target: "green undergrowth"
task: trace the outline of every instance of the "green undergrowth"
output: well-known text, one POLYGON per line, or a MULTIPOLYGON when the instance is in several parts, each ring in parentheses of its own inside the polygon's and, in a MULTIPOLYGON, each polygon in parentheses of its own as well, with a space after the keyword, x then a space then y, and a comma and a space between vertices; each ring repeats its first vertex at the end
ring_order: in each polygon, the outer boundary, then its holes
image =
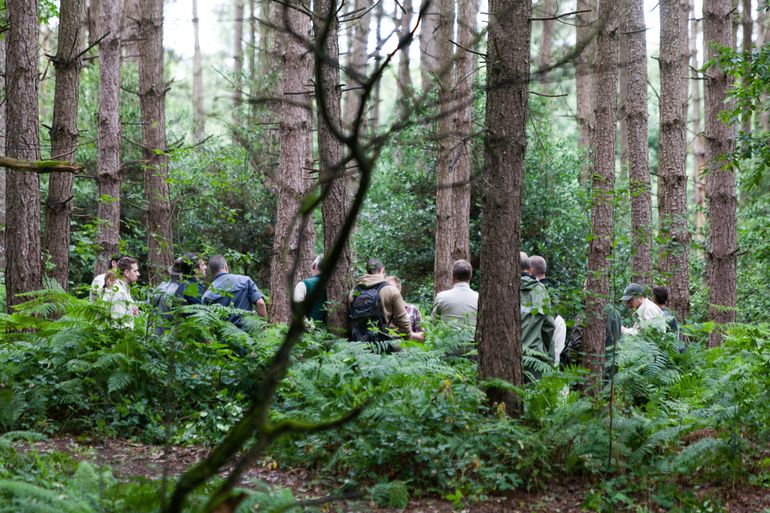
MULTIPOLYGON (((612 388, 608 382, 598 394, 586 395, 587 371, 578 367, 546 372, 541 380, 518 390, 526 409, 521 419, 508 419, 501 405, 489 404, 477 383, 475 360, 463 355, 471 336, 449 326, 428 324, 426 343, 406 343, 403 352, 382 356, 318 330, 306 335, 294 352, 292 365, 273 402, 272 421, 290 418, 312 423, 336 418, 364 402, 368 406, 357 419, 332 431, 283 437, 265 455, 282 465, 311 467, 343 488, 370 485, 379 501, 403 504, 404 494, 432 493, 460 501, 520 489, 543 490, 553 481, 572 475, 606 483, 605 475, 628 476, 628 482, 644 482, 651 488, 670 482, 770 485, 770 325, 734 325, 720 348, 706 349, 706 333, 692 329, 687 347, 672 337, 651 332, 620 340, 612 388)), ((7 333, 0 345, 0 429, 45 433, 134 438, 148 443, 213 444, 220 440, 241 414, 286 329, 248 317, 245 332, 227 323, 228 310, 187 307, 163 336, 155 335, 143 313, 133 331, 112 328, 105 308, 53 290, 39 294, 12 315, 0 315, 0 328, 7 333)), ((600 499, 586 500, 588 510, 606 510, 608 493, 599 493, 600 499)), ((619 498, 616 511, 626 507, 619 498)))

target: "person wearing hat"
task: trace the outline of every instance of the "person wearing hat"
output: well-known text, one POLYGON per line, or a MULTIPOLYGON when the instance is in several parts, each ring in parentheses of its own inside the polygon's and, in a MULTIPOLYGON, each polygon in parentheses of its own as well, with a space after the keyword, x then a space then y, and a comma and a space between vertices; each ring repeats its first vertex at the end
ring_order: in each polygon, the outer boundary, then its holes
POLYGON ((625 288, 624 294, 619 300, 626 303, 629 309, 635 312, 636 321, 632 327, 628 328, 621 326, 621 333, 624 335, 637 335, 640 329, 650 326, 665 332, 666 328, 665 318, 662 310, 645 296, 643 287, 639 284, 635 283, 631 283, 625 288))

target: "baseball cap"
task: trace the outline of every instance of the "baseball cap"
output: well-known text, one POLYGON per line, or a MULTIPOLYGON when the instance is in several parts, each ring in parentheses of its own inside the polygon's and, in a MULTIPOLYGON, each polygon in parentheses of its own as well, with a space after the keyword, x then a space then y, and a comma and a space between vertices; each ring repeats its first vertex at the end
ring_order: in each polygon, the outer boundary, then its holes
POLYGON ((635 283, 631 283, 624 289, 624 295, 620 299, 620 301, 627 301, 635 297, 644 295, 643 287, 639 284, 635 283))

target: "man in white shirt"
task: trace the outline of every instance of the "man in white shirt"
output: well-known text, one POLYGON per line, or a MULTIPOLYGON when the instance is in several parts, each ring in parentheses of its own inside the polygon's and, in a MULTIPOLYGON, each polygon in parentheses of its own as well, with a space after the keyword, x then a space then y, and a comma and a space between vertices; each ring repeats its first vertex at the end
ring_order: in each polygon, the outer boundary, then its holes
POLYGON ((625 289, 621 301, 625 302, 632 311, 635 311, 636 321, 632 327, 628 328, 621 326, 621 333, 624 335, 637 335, 640 329, 650 326, 655 328, 662 332, 666 332, 666 323, 664 315, 660 308, 651 301, 645 297, 643 287, 636 283, 631 283, 625 289))
POLYGON ((133 329, 134 325, 134 318, 139 314, 139 310, 130 293, 130 286, 137 281, 140 275, 138 268, 138 261, 130 257, 122 257, 118 262, 115 272, 117 276, 113 283, 107 282, 102 298, 106 302, 112 303, 111 312, 112 318, 118 321, 118 325, 128 329, 133 329))
POLYGON ((478 307, 478 293, 470 288, 470 282, 472 275, 472 265, 465 260, 458 260, 453 263, 452 272, 453 288, 438 293, 435 299, 432 314, 433 318, 475 327, 478 307))

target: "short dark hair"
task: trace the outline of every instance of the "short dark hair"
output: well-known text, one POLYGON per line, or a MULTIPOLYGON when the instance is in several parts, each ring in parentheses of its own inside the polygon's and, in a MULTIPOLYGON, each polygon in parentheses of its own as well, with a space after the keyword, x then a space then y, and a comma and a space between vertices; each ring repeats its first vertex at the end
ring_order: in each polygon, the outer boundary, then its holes
POLYGON ((114 254, 113 254, 110 259, 110 262, 115 262, 117 263, 123 256, 122 254, 118 253, 114 254))
POLYGON ((367 274, 373 274, 381 272, 384 268, 384 265, 381 260, 375 258, 371 258, 367 260, 365 268, 367 274))
POLYGON ((226 258, 222 255, 215 255, 210 258, 208 265, 211 273, 215 275, 223 271, 227 266, 226 258))
POLYGON ((126 256, 122 256, 118 261, 117 267, 121 274, 126 271, 131 269, 134 264, 138 264, 138 260, 134 258, 126 256))
POLYGON ((471 280, 472 274, 472 268, 471 264, 467 260, 460 259, 453 262, 452 269, 452 276, 455 281, 468 282, 471 280))
POLYGON ((547 271, 547 264, 545 259, 541 256, 537 255, 529 256, 529 265, 532 270, 537 274, 545 275, 547 271))
POLYGON ((669 292, 665 285, 659 285, 653 287, 652 291, 655 299, 655 302, 662 305, 666 305, 668 301, 669 292))
POLYGON ((186 277, 191 276, 196 268, 198 267, 199 257, 196 253, 187 253, 184 255, 176 259, 173 264, 172 271, 186 277))

